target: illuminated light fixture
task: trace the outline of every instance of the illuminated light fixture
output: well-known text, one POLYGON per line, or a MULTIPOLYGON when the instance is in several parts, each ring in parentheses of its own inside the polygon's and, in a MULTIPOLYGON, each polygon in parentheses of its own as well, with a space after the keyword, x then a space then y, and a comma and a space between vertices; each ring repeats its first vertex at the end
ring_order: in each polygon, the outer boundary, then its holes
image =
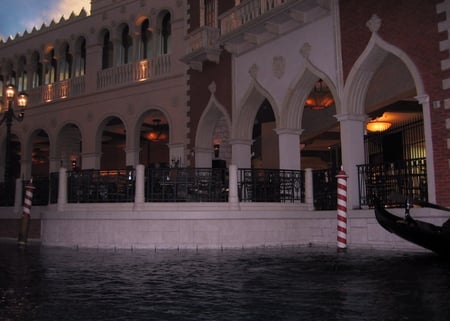
POLYGON ((328 86, 324 83, 322 79, 319 79, 316 83, 313 89, 307 99, 306 98, 305 106, 314 110, 322 110, 331 106, 334 104, 334 100, 330 90, 329 90, 328 86))
POLYGON ((368 122, 366 126, 366 129, 370 132, 383 132, 389 129, 392 125, 390 122, 377 120, 373 120, 369 122, 368 122))
POLYGON ((153 124, 152 128, 145 136, 148 140, 153 141, 163 141, 167 139, 168 137, 167 133, 163 132, 163 129, 161 125, 160 126, 161 120, 159 119, 153 119, 153 124))

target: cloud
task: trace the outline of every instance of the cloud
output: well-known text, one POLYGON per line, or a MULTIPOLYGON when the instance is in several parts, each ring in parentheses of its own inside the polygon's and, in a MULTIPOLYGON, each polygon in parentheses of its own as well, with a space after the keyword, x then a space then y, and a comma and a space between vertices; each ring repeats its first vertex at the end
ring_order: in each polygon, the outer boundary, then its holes
POLYGON ((90 10, 90 0, 53 0, 46 2, 46 7, 42 6, 38 9, 34 15, 33 19, 28 19, 20 23, 25 26, 30 32, 33 27, 40 28, 44 22, 47 26, 53 19, 56 23, 60 21, 61 17, 69 18, 73 11, 77 16, 83 7, 89 14, 90 10))

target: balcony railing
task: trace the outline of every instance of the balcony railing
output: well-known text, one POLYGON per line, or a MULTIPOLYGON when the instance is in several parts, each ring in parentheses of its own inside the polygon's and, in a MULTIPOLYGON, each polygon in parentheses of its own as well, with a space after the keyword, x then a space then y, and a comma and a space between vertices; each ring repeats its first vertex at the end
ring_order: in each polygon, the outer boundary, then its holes
POLYGON ((30 105, 32 105, 64 99, 79 96, 85 93, 85 76, 81 76, 79 77, 73 78, 49 84, 34 88, 29 91, 30 105))
POLYGON ((317 210, 337 210, 337 178, 336 178, 338 171, 337 169, 327 169, 323 170, 313 170, 314 208, 317 210))
POLYGON ((111 88, 135 82, 144 81, 153 78, 168 74, 171 72, 171 55, 163 55, 150 60, 143 60, 106 69, 98 72, 97 79, 97 88, 102 89, 111 88))
POLYGON ((206 49, 219 49, 219 43, 218 41, 220 32, 218 28, 214 28, 209 26, 204 26, 200 28, 189 34, 189 43, 187 47, 187 51, 186 54, 190 54, 196 51, 206 49))
POLYGON ((272 10, 292 0, 250 0, 244 2, 240 5, 229 11, 220 17, 220 22, 221 34, 222 36, 232 32, 251 21, 272 10))
POLYGON ((148 168, 146 175, 146 179, 145 198, 147 202, 228 202, 228 170, 217 168, 148 168))
POLYGON ((245 202, 304 202, 305 197, 304 182, 304 171, 269 169, 239 169, 238 174, 238 191, 240 201, 245 202))
POLYGON ((360 207, 366 206, 373 207, 373 200, 376 195, 384 204, 391 206, 404 206, 403 198, 407 198, 411 200, 428 201, 427 187, 426 158, 415 159, 392 162, 380 164, 370 164, 358 165, 359 191, 360 207))
POLYGON ((134 170, 83 170, 81 171, 72 171, 68 172, 68 203, 100 203, 123 202, 134 202, 134 170))
MULTIPOLYGON (((308 197, 312 197, 314 208, 318 210, 335 210, 337 202, 337 186, 336 179, 337 169, 312 170, 312 186, 305 186, 305 171, 269 169, 238 169, 237 191, 240 202, 276 202, 305 203, 307 188, 312 191, 308 197)), ((145 202, 227 202, 229 191, 229 169, 203 168, 148 168, 141 178, 145 181, 142 192, 145 196, 145 202)), ((426 159, 422 158, 381 164, 366 164, 358 166, 359 191, 360 207, 373 206, 373 197, 377 196, 388 206, 403 206, 403 199, 407 197, 413 200, 427 201, 426 159)), ((122 170, 84 170, 67 172, 67 203, 98 203, 135 202, 136 174, 134 169, 122 170)), ((32 180, 36 188, 33 200, 33 205, 43 205, 58 203, 59 181, 59 173, 54 173, 49 177, 37 177, 32 180)), ((0 206, 13 206, 15 186, 10 186, 11 195, 6 198, 4 183, 0 183, 0 206)))

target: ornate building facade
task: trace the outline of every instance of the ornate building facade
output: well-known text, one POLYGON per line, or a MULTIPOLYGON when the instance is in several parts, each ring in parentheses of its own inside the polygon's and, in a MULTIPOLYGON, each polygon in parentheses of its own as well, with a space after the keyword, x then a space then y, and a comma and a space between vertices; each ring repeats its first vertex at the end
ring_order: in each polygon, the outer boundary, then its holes
MULTIPOLYGON (((39 206, 42 242, 46 244, 112 247, 194 247, 249 246, 286 244, 333 243, 336 237, 335 210, 318 201, 320 197, 335 205, 335 175, 341 168, 347 175, 350 241, 355 245, 402 246, 400 242, 380 232, 369 208, 373 194, 399 194, 449 206, 449 124, 448 16, 450 9, 449 1, 366 1, 363 7, 357 0, 189 0, 183 1, 93 0, 90 15, 85 11, 0 43, 0 86, 11 84, 30 95, 23 121, 12 124, 11 167, 5 157, 0 157, 0 173, 10 170, 13 177, 23 179, 58 176, 50 187, 48 204, 39 206), (126 197, 109 202, 108 197, 121 194, 117 188, 101 191, 95 186, 97 198, 86 201, 79 194, 91 194, 89 186, 77 194, 74 183, 80 172, 86 176, 89 170, 89 185, 94 185, 93 171, 100 176, 123 175, 127 180, 126 197), (152 183, 160 168, 177 169, 176 180, 167 171, 167 182, 152 183), (215 173, 196 169, 228 169, 217 188, 215 173), (225 195, 223 199, 198 196, 204 192, 225 195), (209 180, 206 189, 201 186, 206 174, 209 180), (384 129, 371 129, 384 124, 384 129)), ((0 149, 6 151, 7 140, 2 129, 0 133, 0 149)), ((437 214, 430 218, 438 221, 443 219, 437 214)), ((16 211, 20 203, 16 194, 16 211)))

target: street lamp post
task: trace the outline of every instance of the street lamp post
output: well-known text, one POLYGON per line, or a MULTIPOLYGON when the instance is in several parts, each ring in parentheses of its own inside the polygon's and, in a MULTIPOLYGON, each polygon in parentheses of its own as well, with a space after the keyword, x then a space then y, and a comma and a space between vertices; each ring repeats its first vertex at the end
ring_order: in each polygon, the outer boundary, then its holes
POLYGON ((3 115, 0 121, 0 125, 6 122, 6 137, 5 160, 5 164, 4 181, 6 185, 5 192, 7 198, 7 202, 11 200, 11 194, 13 187, 13 178, 12 163, 12 152, 11 131, 11 127, 14 120, 18 121, 22 121, 24 117, 24 109, 27 105, 28 101, 28 95, 22 92, 17 94, 15 87, 12 85, 8 85, 5 89, 4 96, 4 100, 0 106, 0 111, 3 115), (17 115, 15 113, 13 109, 14 102, 20 109, 17 115))

